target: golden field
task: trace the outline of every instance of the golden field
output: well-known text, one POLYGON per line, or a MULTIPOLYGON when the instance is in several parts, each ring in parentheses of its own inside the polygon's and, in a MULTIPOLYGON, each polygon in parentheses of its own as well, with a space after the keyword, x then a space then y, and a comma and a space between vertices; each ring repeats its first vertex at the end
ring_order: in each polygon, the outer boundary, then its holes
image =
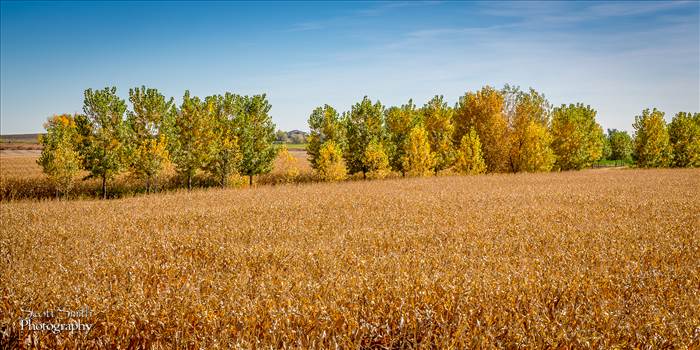
POLYGON ((518 347, 587 348, 698 348, 700 338, 700 170, 602 170, 561 173, 448 177, 258 187, 251 189, 209 189, 103 201, 99 200, 1 202, 0 271, 2 342, 5 346, 141 348, 416 348, 518 347), (91 308, 91 316, 81 321, 94 324, 89 333, 21 331, 22 310, 52 310, 59 307, 70 309, 91 308))

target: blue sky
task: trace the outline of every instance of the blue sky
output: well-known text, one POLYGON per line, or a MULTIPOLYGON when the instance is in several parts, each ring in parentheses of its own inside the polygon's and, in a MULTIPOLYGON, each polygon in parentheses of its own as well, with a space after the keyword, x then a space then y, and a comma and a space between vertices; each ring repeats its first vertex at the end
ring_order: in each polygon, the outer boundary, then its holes
POLYGON ((117 86, 122 97, 127 98, 129 88, 142 85, 154 87, 179 101, 185 89, 201 97, 227 91, 243 94, 267 93, 272 105, 273 120, 281 130, 307 129, 306 120, 314 107, 327 103, 342 111, 366 95, 387 105, 400 105, 412 97, 419 106, 436 94, 442 94, 452 105, 463 93, 488 85, 500 88, 506 83, 541 90, 553 104, 582 102, 598 109, 598 121, 603 127, 630 130, 634 118, 643 108, 656 107, 666 112, 667 120, 678 111, 700 112, 700 2, 325 2, 269 2, 263 3, 209 2, 0 2, 0 132, 4 134, 41 132, 43 123, 51 114, 81 112, 84 89, 117 86))

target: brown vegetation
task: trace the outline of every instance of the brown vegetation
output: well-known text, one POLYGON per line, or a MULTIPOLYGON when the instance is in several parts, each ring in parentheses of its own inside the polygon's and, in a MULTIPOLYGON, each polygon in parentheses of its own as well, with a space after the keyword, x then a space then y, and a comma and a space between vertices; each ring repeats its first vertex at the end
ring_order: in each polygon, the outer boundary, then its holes
POLYGON ((263 187, 255 189, 214 189, 136 197, 112 201, 1 202, 2 230, 0 237, 1 342, 12 347, 38 340, 44 348, 102 347, 211 348, 246 347, 353 348, 366 347, 429 347, 444 348, 495 347, 651 348, 700 346, 700 236, 700 170, 630 170, 429 178, 263 187), (93 311, 94 328, 88 335, 19 331, 21 309, 46 310, 62 306, 77 309, 88 305, 93 311))

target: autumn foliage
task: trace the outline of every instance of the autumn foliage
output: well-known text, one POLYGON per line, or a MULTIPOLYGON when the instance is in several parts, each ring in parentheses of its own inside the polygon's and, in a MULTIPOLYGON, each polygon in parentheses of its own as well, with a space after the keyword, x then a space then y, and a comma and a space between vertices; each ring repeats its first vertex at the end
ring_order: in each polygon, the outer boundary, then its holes
MULTIPOLYGON (((507 84, 501 91, 487 85, 476 91, 468 91, 451 107, 441 95, 436 95, 419 108, 410 99, 405 105, 388 107, 366 96, 343 114, 328 104, 314 109, 308 120, 309 130, 307 151, 314 180, 333 181, 357 177, 376 179, 398 176, 418 176, 512 172, 538 172, 585 169, 603 160, 614 160, 640 167, 700 167, 700 114, 679 112, 668 125, 661 111, 647 109, 634 119, 634 135, 611 129, 606 136, 596 120, 598 112, 590 106, 579 103, 552 107, 543 94, 531 88, 526 91, 507 84)), ((102 196, 107 197, 108 182, 126 170, 144 181, 146 193, 159 189, 159 179, 165 168, 173 165, 185 186, 190 190, 196 177, 206 173, 220 186, 228 187, 230 179, 246 176, 252 186, 254 176, 269 173, 277 156, 273 123, 270 116, 271 106, 264 95, 241 96, 230 93, 199 98, 186 92, 179 107, 155 90, 142 87, 130 90, 131 111, 116 94, 116 89, 86 90, 84 115, 66 116, 72 126, 64 127, 50 120, 41 162, 57 193, 67 193, 74 187, 76 163, 92 177, 102 179, 102 196)), ((284 156, 291 169, 283 183, 300 179, 294 168, 292 157, 284 156)))

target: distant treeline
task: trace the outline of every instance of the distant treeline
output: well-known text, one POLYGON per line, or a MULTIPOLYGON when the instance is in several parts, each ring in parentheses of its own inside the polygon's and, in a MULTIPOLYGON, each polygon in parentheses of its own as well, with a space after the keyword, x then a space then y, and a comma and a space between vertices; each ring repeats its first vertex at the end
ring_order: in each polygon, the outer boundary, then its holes
POLYGON ((507 85, 499 90, 486 86, 478 91, 465 93, 454 106, 449 106, 441 96, 436 96, 419 108, 410 99, 405 105, 387 107, 366 97, 341 115, 331 106, 325 105, 314 110, 308 121, 310 129, 307 148, 312 168, 324 180, 341 180, 349 174, 362 173, 364 177, 381 178, 393 171, 410 176, 424 176, 449 170, 467 174, 490 172, 539 172, 555 170, 576 170, 586 168, 603 159, 627 162, 640 167, 700 167, 700 113, 678 112, 669 125, 664 120, 664 112, 646 109, 634 120, 635 135, 629 135, 626 131, 608 130, 607 135, 596 121, 596 110, 581 103, 552 107, 544 95, 533 89, 526 91, 507 85))

